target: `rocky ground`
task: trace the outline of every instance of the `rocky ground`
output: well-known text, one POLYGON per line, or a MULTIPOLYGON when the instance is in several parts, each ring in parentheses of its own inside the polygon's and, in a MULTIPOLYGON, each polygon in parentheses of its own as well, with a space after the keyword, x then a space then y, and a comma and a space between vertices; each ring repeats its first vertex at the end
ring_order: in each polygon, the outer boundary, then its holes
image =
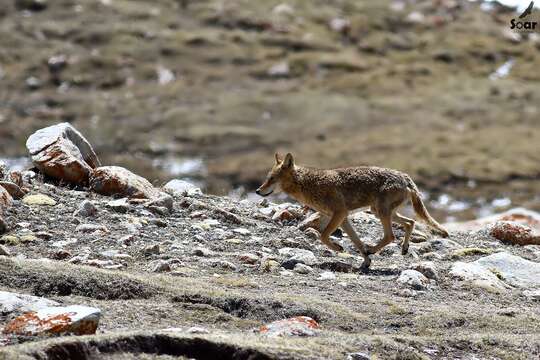
POLYGON ((107 0, 9 0, 0 8, 0 104, 0 152, 4 158, 25 156, 23 138, 38 128, 61 121, 69 121, 86 134, 105 162, 123 165, 152 180, 166 181, 185 172, 205 182, 209 193, 224 194, 233 188, 255 189, 271 163, 274 150, 294 152, 299 163, 322 167, 369 164, 396 168, 408 172, 427 190, 469 200, 509 198, 515 203, 539 211, 540 206, 538 174, 540 133, 538 125, 539 34, 512 33, 508 22, 517 14, 510 8, 465 0, 423 1, 380 0, 376 1, 343 0, 332 2, 247 0, 161 1, 107 0), (196 159, 184 167, 183 160, 196 159))
MULTIPOLYGON (((201 359, 227 358, 242 359, 365 359, 534 359, 540 356, 540 309, 538 302, 540 245, 518 246, 506 245, 491 236, 485 227, 472 231, 452 231, 449 240, 432 236, 426 241, 412 244, 409 255, 401 256, 398 244, 391 245, 375 256, 369 273, 359 272, 361 260, 345 235, 335 234, 334 240, 343 245, 347 251, 338 254, 328 250, 297 224, 304 218, 298 206, 290 204, 281 205, 232 200, 228 198, 204 195, 196 190, 175 194, 172 212, 159 211, 139 201, 116 200, 81 189, 44 183, 38 175, 28 185, 29 194, 4 211, 4 218, 11 228, 1 239, 4 256, 0 256, 0 290, 34 295, 56 301, 62 305, 78 304, 101 309, 101 317, 96 335, 45 339, 39 336, 0 335, 0 358, 64 358, 84 353, 93 358, 172 358, 176 356, 201 359), (306 337, 273 337, 258 331, 263 324, 296 316, 309 316, 320 326, 306 337), (461 272, 455 266, 500 254, 513 255, 526 264, 500 261, 488 266, 490 270, 461 272)), ((362 238, 372 243, 382 234, 379 222, 370 214, 359 212, 353 218, 354 227, 362 238)), ((0 315, 0 324, 5 324, 21 313, 5 311, 0 315)))

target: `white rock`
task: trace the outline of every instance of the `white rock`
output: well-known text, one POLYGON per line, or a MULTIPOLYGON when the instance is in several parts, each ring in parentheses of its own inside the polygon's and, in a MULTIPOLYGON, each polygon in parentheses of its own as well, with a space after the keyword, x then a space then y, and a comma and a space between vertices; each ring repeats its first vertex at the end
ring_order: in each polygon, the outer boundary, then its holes
POLYGON ((186 181, 178 179, 173 179, 168 182, 164 185, 163 190, 173 195, 182 196, 189 195, 187 196, 199 195, 203 193, 200 188, 186 181))
POLYGON ((313 268, 307 265, 301 263, 297 263, 294 268, 294 272, 301 274, 308 274, 313 272, 313 268))
POLYGON ((336 274, 330 271, 324 271, 326 272, 322 272, 317 279, 318 280, 335 280, 336 278, 336 274))
POLYGON ((36 311, 42 308, 56 306, 60 304, 55 301, 40 297, 30 295, 15 293, 10 292, 0 291, 0 314, 20 313, 32 311, 36 311))
POLYGON ((490 270, 474 262, 470 263, 456 262, 452 267, 449 273, 449 275, 467 283, 472 286, 492 290, 504 290, 509 287, 503 282, 490 270))
POLYGON ((506 252, 501 252, 477 259, 474 263, 496 273, 503 278, 503 281, 512 286, 522 288, 540 288, 540 263, 535 262, 524 259, 518 256, 513 255, 506 252))
POLYGON ((279 254, 286 257, 290 260, 305 264, 310 266, 315 265, 318 261, 316 257, 313 252, 308 250, 296 248, 292 248, 286 247, 287 248, 282 248, 278 250, 279 254))
POLYGON ((415 270, 403 270, 397 280, 397 282, 401 284, 406 285, 416 290, 422 290, 426 289, 429 284, 429 279, 421 273, 415 270))

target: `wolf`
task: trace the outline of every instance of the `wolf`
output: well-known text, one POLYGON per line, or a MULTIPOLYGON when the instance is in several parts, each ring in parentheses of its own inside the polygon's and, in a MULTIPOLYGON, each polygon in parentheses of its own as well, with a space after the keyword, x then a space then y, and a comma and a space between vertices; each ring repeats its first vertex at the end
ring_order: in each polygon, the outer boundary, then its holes
POLYGON ((267 196, 278 188, 306 206, 327 216, 330 220, 320 236, 321 241, 333 251, 343 251, 342 247, 330 240, 330 236, 339 226, 345 231, 364 259, 362 269, 367 270, 372 262, 369 255, 374 254, 395 240, 392 228, 392 219, 403 226, 405 233, 401 246, 403 256, 407 254, 411 235, 415 226, 415 221, 398 213, 397 208, 408 199, 411 199, 415 214, 443 236, 448 237, 448 231, 431 217, 421 199, 420 193, 416 185, 408 175, 396 170, 372 166, 366 166, 329 169, 321 169, 296 165, 292 154, 288 152, 284 158, 275 153, 275 162, 262 184, 255 192, 261 196, 267 196), (348 214, 352 210, 369 206, 372 213, 380 219, 384 232, 382 239, 375 245, 364 244, 359 238, 348 220, 348 214))

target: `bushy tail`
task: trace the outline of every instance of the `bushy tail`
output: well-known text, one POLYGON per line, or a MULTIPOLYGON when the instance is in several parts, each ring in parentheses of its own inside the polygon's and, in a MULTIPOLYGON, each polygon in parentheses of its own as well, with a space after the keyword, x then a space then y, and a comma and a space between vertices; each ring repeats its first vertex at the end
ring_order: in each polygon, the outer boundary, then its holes
POLYGON ((432 227, 442 234, 442 236, 447 237, 449 236, 448 231, 434 219, 431 216, 428 212, 420 196, 420 193, 416 185, 412 180, 413 179, 408 178, 408 187, 410 191, 410 194, 413 207, 416 214, 430 226, 432 227))

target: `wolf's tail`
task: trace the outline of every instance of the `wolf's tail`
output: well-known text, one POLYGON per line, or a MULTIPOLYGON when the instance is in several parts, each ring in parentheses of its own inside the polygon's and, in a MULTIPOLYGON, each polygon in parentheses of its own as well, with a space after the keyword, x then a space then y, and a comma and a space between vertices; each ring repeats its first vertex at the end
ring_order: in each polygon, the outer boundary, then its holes
POLYGON ((440 232, 442 236, 447 237, 449 236, 448 231, 433 218, 431 216, 428 212, 420 196, 420 193, 416 185, 411 178, 407 176, 407 186, 409 190, 413 207, 416 214, 430 226, 440 232))

